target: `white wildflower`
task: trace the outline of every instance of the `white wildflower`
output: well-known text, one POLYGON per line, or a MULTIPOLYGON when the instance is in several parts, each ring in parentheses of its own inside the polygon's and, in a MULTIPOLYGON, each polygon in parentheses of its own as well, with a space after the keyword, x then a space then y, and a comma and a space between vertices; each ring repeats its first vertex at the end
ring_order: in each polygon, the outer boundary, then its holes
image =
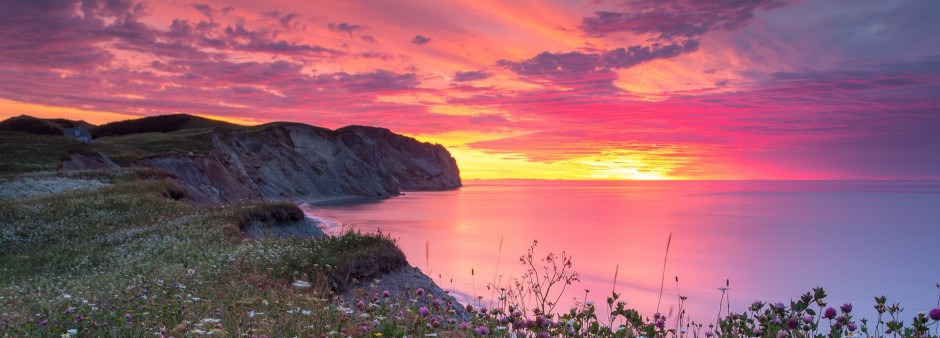
POLYGON ((297 280, 292 283, 292 287, 293 286, 298 289, 303 290, 309 289, 311 287, 311 283, 305 281, 297 280))

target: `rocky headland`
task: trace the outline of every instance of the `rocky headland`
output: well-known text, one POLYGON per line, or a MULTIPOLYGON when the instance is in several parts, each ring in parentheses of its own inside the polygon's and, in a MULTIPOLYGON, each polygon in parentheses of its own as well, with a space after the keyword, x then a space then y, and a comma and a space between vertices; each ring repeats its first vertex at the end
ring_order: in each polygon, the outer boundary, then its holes
MULTIPOLYGON (((46 318, 77 320, 74 314, 102 317, 101 323, 79 320, 73 325, 83 332, 124 335, 154 334, 187 335, 243 333, 256 311, 279 321, 289 318, 288 332, 321 332, 341 317, 367 313, 355 303, 381 293, 464 318, 465 309, 417 269, 410 267, 393 239, 384 235, 349 233, 326 238, 295 204, 301 201, 393 197, 404 191, 453 189, 462 186, 456 161, 443 146, 421 142, 382 128, 353 126, 333 130, 295 123, 276 123, 247 127, 186 115, 171 115, 94 126, 80 121, 39 119, 23 116, 0 122, 0 214, 6 219, 0 230, 0 305, 40 314, 41 319, 18 318, 15 312, 0 330, 18 336, 59 332, 46 324, 46 318), (92 300, 137 288, 154 288, 179 295, 158 303, 130 292, 121 305, 103 315, 92 300), (56 133, 82 127, 95 137, 88 143, 56 133), (134 325, 98 326, 123 318, 134 325), (51 309, 38 308, 41 299, 53 299, 51 309), (38 281, 47 286, 23 296, 38 281), (74 304, 71 294, 81 294, 82 303, 74 304), (167 289, 165 283, 172 280, 177 289, 167 289), (297 308, 277 307, 288 302, 297 308)), ((259 327, 276 331, 285 325, 262 322, 259 327)))

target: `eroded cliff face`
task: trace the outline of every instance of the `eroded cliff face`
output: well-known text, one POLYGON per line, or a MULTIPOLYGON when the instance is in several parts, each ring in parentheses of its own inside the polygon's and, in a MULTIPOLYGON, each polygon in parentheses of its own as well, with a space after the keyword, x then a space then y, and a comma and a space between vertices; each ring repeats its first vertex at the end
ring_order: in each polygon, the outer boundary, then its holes
POLYGON ((286 199, 298 200, 340 196, 378 197, 395 195, 404 190, 441 190, 461 187, 461 182, 456 161, 443 146, 424 143, 381 128, 353 126, 333 131, 301 124, 280 124, 252 129, 234 129, 220 128, 199 137, 212 143, 214 149, 206 154, 153 156, 135 161, 132 165, 157 168, 173 173, 190 186, 194 195, 203 200, 227 201, 247 198, 286 199))

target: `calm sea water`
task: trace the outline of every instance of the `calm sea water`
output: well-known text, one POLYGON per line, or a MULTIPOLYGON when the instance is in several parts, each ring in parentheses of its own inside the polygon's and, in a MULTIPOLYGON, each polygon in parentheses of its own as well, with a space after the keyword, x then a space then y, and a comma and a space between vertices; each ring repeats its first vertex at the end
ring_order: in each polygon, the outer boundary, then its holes
POLYGON ((613 287, 631 307, 651 316, 658 302, 667 240, 671 234, 661 312, 667 313, 678 305, 677 294, 689 297, 685 305, 693 320, 712 320, 717 316, 721 291, 728 279, 732 311, 743 311, 754 299, 786 303, 817 286, 826 288, 830 305, 852 302, 863 315, 873 317, 873 297, 883 295, 905 307, 905 319, 937 306, 940 277, 940 181, 639 181, 615 182, 498 180, 494 181, 470 181, 460 190, 437 192, 410 192, 395 198, 362 203, 305 206, 307 213, 333 227, 344 222, 364 231, 381 231, 397 238, 410 263, 428 273, 440 285, 467 301, 482 296, 485 303, 494 298, 485 285, 518 276, 524 271, 518 257, 537 239, 536 254, 564 251, 573 256, 574 267, 582 282, 568 287, 560 311, 585 297, 601 306, 613 287), (619 265, 616 286, 613 275, 619 265))

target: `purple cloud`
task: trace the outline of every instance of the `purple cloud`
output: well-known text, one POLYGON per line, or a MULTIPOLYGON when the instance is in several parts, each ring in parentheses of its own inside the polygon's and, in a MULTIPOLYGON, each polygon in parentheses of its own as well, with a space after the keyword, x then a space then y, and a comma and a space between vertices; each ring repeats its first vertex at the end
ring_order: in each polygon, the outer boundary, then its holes
POLYGON ((104 3, 89 1, 79 3, 54 1, 50 2, 15 1, 3 3, 4 10, 0 14, 0 63, 9 64, 15 67, 34 66, 39 67, 55 67, 68 69, 81 68, 91 68, 109 63, 113 56, 110 52, 94 45, 108 41, 110 37, 104 30, 109 27, 125 25, 133 25, 146 8, 141 4, 135 4, 129 1, 111 1, 104 3))
POLYGON ((191 6, 202 14, 211 21, 215 20, 214 19, 214 15, 215 11, 213 7, 207 4, 199 3, 195 3, 191 4, 191 6))
POLYGON ((491 75, 485 72, 481 71, 467 71, 465 72, 461 71, 457 71, 454 75, 453 82, 466 82, 486 79, 490 77, 491 75))
POLYGON ((352 37, 354 32, 355 33, 363 30, 367 28, 363 25, 355 24, 351 24, 344 22, 338 23, 329 23, 327 26, 330 31, 341 33, 345 33, 352 37))
POLYGON ((611 72, 618 69, 629 68, 642 63, 657 59, 665 59, 674 57, 698 50, 698 40, 690 40, 682 43, 678 42, 666 45, 656 43, 650 46, 633 46, 626 48, 619 48, 599 53, 572 52, 564 53, 555 53, 543 52, 529 59, 520 61, 500 60, 497 65, 506 67, 517 74, 548 79, 561 84, 581 83, 608 86, 616 77, 611 72))
POLYGON ((410 41, 413 43, 417 45, 423 45, 430 42, 432 38, 418 34, 410 41))
POLYGON ((768 10, 789 4, 790 0, 748 0, 726 1, 682 0, 637 0, 624 3, 630 9, 622 12, 599 11, 592 17, 583 18, 579 28, 590 36, 604 36, 611 33, 626 32, 641 34, 653 34, 657 39, 669 41, 679 38, 686 39, 695 38, 715 29, 733 30, 743 26, 754 17, 754 12, 759 9, 768 10))
POLYGON ((275 11, 270 11, 262 13, 263 16, 276 20, 284 27, 291 27, 293 22, 301 16, 297 13, 292 13, 282 14, 282 12, 277 10, 273 10, 275 11))

